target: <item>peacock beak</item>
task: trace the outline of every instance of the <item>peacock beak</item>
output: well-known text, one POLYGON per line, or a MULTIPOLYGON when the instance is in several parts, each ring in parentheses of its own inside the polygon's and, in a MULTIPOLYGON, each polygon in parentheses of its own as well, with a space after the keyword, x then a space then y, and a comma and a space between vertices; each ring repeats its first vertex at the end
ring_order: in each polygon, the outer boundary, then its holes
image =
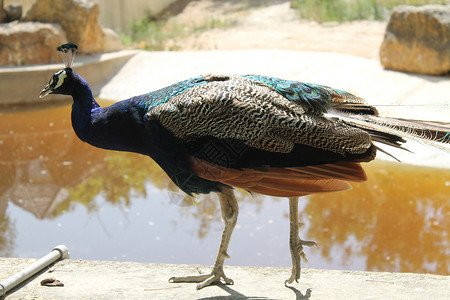
POLYGON ((50 86, 48 83, 45 87, 40 93, 39 97, 42 98, 46 96, 52 92, 50 91, 52 91, 50 86))

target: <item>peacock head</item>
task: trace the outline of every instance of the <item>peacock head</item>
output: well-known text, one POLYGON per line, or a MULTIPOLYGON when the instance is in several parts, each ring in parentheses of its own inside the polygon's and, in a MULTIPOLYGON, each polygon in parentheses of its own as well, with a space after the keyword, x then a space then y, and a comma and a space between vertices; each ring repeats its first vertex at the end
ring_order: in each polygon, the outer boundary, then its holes
POLYGON ((49 82, 40 93, 40 98, 47 96, 49 94, 56 94, 71 95, 73 86, 72 84, 74 77, 74 73, 71 68, 73 63, 78 46, 72 43, 68 43, 60 46, 56 50, 60 52, 66 67, 63 69, 53 74, 53 75, 49 82))

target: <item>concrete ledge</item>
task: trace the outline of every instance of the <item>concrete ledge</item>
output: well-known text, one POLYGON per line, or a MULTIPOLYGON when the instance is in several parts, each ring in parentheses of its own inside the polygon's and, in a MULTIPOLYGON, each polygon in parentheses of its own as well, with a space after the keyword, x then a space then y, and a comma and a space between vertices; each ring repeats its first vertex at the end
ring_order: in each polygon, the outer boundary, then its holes
MULTIPOLYGON (((225 266, 225 273, 235 280, 235 285, 228 286, 224 285, 210 286, 196 292, 194 283, 169 283, 167 279, 173 276, 188 275, 196 272, 196 268, 201 267, 202 270, 209 271, 210 267, 200 266, 121 262, 66 260, 57 263, 51 268, 52 272, 47 271, 35 277, 19 289, 7 295, 6 299, 449 299, 450 276, 423 274, 325 270, 303 269, 301 281, 289 287, 284 287, 284 280, 290 276, 290 268, 241 267, 225 266), (52 276, 64 283, 64 287, 48 287, 40 286, 40 281, 52 276)), ((0 282, 33 263, 34 259, 0 258, 0 282)))
MULTIPOLYGON (((39 99, 39 93, 48 82, 53 74, 60 69, 64 68, 64 64, 50 64, 46 65, 41 65, 17 67, 4 67, 0 68, 0 105, 18 105, 25 104, 42 103, 54 101, 62 96, 52 95, 43 99, 39 99)), ((73 67, 75 71, 88 81, 92 90, 94 95, 98 95, 101 87, 108 82, 115 73, 133 56, 138 52, 128 50, 124 51, 86 56, 81 56, 76 58, 76 62, 73 67)))

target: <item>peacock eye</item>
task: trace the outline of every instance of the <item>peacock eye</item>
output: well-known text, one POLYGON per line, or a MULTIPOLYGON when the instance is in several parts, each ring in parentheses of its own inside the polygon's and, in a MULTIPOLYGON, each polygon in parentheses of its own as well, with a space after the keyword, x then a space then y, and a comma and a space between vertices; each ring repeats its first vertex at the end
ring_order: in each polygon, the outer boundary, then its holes
POLYGON ((312 92, 310 88, 306 86, 303 88, 303 91, 309 94, 312 92))
POLYGON ((286 82, 281 82, 277 84, 277 88, 282 90, 287 89, 290 87, 290 84, 286 82))

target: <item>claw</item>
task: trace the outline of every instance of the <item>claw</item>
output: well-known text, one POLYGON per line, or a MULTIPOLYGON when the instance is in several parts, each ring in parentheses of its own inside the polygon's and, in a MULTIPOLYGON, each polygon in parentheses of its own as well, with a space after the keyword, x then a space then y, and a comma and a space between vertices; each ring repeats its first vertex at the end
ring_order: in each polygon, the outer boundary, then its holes
POLYGON ((298 284, 298 279, 300 278, 301 268, 301 259, 302 259, 306 262, 308 262, 306 255, 303 250, 303 246, 309 246, 307 247, 315 246, 318 244, 314 241, 304 241, 299 238, 298 238, 295 243, 291 247, 292 260, 293 262, 292 267, 292 271, 291 275, 289 279, 285 281, 285 285, 293 283, 294 279, 298 284))
POLYGON ((177 277, 170 277, 169 282, 177 283, 184 282, 196 282, 200 283, 196 286, 197 291, 198 290, 215 283, 221 282, 221 279, 223 279, 224 283, 228 285, 233 285, 234 281, 230 278, 229 278, 224 274, 223 270, 214 270, 209 274, 202 274, 189 276, 177 277))
POLYGON ((292 271, 291 275, 289 279, 285 281, 285 286, 294 282, 294 279, 297 283, 300 277, 301 271, 301 262, 302 258, 305 262, 308 262, 306 255, 303 250, 303 246, 307 246, 309 247, 318 245, 315 241, 305 241, 300 239, 298 233, 300 227, 304 225, 304 224, 298 221, 298 197, 290 197, 289 200, 289 205, 290 209, 289 213, 290 219, 290 249, 292 260, 292 271))
POLYGON ((227 285, 233 285, 234 283, 234 281, 232 279, 227 277, 223 274, 221 275, 210 275, 210 277, 205 280, 197 285, 196 289, 199 290, 203 288, 212 284, 213 283, 220 282, 221 277, 227 285))

